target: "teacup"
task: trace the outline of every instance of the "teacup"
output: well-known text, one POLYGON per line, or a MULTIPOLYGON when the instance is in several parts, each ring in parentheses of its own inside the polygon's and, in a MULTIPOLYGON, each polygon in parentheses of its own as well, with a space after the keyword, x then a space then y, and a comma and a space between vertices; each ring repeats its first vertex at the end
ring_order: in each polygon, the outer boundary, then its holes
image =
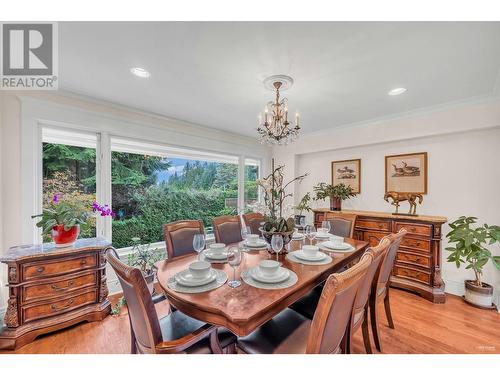
POLYGON ((198 261, 191 263, 189 266, 189 270, 193 277, 193 278, 198 279, 204 279, 208 277, 210 275, 211 265, 210 263, 203 261, 198 261))
POLYGON ((226 247, 227 246, 223 243, 215 243, 209 245, 209 249, 210 249, 212 253, 217 254, 222 254, 224 251, 226 247))
POLYGON ((303 247, 302 245, 302 250, 305 255, 309 257, 315 257, 319 250, 319 248, 318 246, 310 245, 304 245, 303 247))
POLYGON ((258 267, 260 272, 265 276, 271 276, 275 274, 278 270, 280 266, 280 263, 276 261, 272 260, 264 260, 260 262, 258 267))
POLYGON ((259 235, 255 234, 248 234, 246 239, 249 244, 256 244, 259 238, 259 235))
POLYGON ((335 246, 339 246, 340 245, 344 242, 344 238, 342 237, 336 236, 332 236, 330 239, 330 240, 335 246))

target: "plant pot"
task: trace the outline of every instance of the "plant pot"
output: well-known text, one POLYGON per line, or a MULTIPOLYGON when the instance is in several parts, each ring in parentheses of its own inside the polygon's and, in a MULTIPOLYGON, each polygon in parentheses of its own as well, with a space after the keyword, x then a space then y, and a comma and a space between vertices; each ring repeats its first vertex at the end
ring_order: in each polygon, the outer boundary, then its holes
MULTIPOLYGON (((274 235, 281 235, 283 238, 283 247, 280 253, 281 254, 287 254, 286 245, 291 241, 294 231, 282 232, 271 232, 261 231, 263 236, 263 237, 268 244, 271 245, 272 237, 274 235)), ((271 247, 268 251, 273 254, 274 254, 274 252, 271 247)))
POLYGON ((492 304, 493 296, 493 287, 486 283, 482 283, 482 286, 476 285, 474 280, 465 280, 465 295, 464 297, 467 302, 473 305, 484 308, 491 308, 492 304))
POLYGON ((330 197, 330 210, 333 211, 341 211, 341 205, 342 201, 340 198, 330 197))
POLYGON ((151 270, 149 270, 145 272, 144 271, 142 272, 147 285, 148 289, 151 294, 153 294, 154 286, 155 274, 156 273, 151 270))
POLYGON ((298 227, 302 227, 304 225, 305 221, 305 215, 295 215, 294 218, 295 222, 295 226, 298 227))
POLYGON ((64 225, 57 225, 52 228, 51 235, 57 247, 68 247, 74 245, 77 239, 80 232, 80 226, 76 225, 67 230, 64 229, 64 225))

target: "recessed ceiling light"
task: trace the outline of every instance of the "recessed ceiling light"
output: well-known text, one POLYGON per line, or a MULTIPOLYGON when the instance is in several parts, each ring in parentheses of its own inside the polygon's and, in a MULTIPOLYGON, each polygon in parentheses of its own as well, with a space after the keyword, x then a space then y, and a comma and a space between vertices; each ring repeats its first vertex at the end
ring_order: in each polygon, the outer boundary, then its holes
POLYGON ((133 67, 135 68, 131 68, 130 72, 137 76, 143 78, 149 78, 150 76, 150 74, 146 69, 138 67, 133 67))
POLYGON ((389 91, 388 94, 388 95, 393 96, 399 95, 404 93, 408 90, 406 88, 402 87, 398 88, 396 88, 389 91))

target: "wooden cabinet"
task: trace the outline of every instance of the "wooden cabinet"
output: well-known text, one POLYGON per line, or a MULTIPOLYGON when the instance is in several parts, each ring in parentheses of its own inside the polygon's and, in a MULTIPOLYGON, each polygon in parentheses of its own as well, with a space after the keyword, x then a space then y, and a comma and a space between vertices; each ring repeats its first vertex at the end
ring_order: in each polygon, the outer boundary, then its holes
POLYGON ((0 349, 14 349, 33 341, 37 336, 76 324, 82 321, 102 320, 110 311, 110 303, 107 297, 108 293, 105 269, 106 265, 105 252, 109 245, 104 239, 79 239, 73 247, 57 248, 51 243, 37 246, 22 246, 10 248, 4 256, 0 257, 0 261, 8 266, 9 298, 4 320, 6 325, 0 332, 0 349))
MULTIPOLYGON (((363 240, 369 242, 370 246, 375 246, 385 236, 390 233, 395 233, 404 228, 409 232, 402 241, 397 254, 391 278, 391 286, 408 290, 418 293, 425 298, 436 303, 445 303, 444 284, 441 277, 441 227, 448 220, 444 217, 432 216, 414 216, 393 215, 389 213, 346 210, 344 212, 357 215, 354 234, 355 239, 363 240)), ((320 227, 321 223, 330 211, 326 209, 316 209, 314 213, 315 226, 320 227)))

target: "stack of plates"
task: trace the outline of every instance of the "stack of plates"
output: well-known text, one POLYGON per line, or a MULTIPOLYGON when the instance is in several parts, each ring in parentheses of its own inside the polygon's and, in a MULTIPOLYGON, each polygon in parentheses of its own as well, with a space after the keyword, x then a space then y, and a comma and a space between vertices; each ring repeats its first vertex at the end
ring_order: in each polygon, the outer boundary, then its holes
POLYGON ((343 242, 338 244, 331 241, 327 241, 320 244, 320 248, 331 251, 337 251, 341 252, 344 251, 348 252, 354 250, 354 249, 350 244, 343 242))
POLYGON ((183 286, 192 287, 196 287, 200 286, 205 285, 214 281, 217 277, 217 272, 215 269, 211 269, 209 275, 205 278, 194 278, 189 269, 184 270, 178 273, 174 276, 176 282, 183 286))
POLYGON ((227 260, 228 254, 227 249, 225 249, 221 252, 222 251, 216 251, 209 249, 208 249, 204 251, 203 254, 207 259, 212 260, 227 260))
POLYGON ((249 270, 248 272, 253 279, 259 282, 272 284, 276 283, 280 283, 286 280, 290 277, 290 272, 288 269, 281 267, 272 275, 265 275, 260 271, 258 267, 256 267, 249 270))
POLYGON ((299 233, 293 233, 292 238, 292 240, 303 240, 305 236, 303 235, 305 234, 299 233))
POLYGON ((329 239, 332 235, 330 233, 326 233, 316 232, 316 236, 314 236, 318 239, 329 239))
POLYGON ((308 254, 307 254, 302 250, 297 250, 299 251, 295 251, 292 253, 297 259, 302 260, 310 262, 318 262, 322 261, 329 256, 324 253, 319 251, 318 251, 312 256, 308 254))
POLYGON ((249 241, 244 241, 244 246, 250 248, 262 248, 267 247, 267 243, 266 241, 262 239, 258 239, 258 240, 252 243, 248 242, 249 241))

